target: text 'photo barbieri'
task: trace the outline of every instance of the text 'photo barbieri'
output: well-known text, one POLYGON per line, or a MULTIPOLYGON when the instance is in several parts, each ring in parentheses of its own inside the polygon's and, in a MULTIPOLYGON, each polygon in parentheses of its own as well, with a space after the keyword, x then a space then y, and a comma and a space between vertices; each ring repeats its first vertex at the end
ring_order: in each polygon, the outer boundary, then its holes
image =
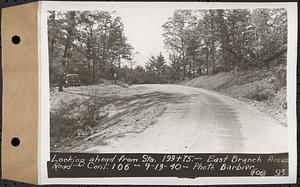
POLYGON ((172 152, 187 153, 277 153, 288 152, 287 97, 287 11, 283 8, 227 9, 162 9, 150 10, 146 7, 132 11, 124 9, 108 10, 72 11, 48 11, 48 40, 50 95, 50 151, 70 153, 115 153, 122 152, 133 153, 168 153, 172 152))

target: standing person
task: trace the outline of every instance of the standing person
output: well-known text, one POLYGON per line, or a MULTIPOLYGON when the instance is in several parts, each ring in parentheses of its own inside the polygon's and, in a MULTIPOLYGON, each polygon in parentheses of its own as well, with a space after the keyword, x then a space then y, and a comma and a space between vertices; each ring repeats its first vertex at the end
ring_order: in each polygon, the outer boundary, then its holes
POLYGON ((114 82, 116 83, 117 78, 117 74, 115 72, 114 74, 114 82))

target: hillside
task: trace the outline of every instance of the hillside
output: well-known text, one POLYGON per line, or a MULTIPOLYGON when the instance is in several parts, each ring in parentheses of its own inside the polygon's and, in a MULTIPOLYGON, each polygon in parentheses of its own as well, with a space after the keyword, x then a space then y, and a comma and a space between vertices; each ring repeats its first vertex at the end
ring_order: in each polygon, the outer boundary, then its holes
POLYGON ((287 110, 286 93, 286 75, 284 67, 278 67, 271 70, 262 70, 238 72, 232 72, 220 73, 213 75, 201 76, 191 80, 182 82, 180 84, 195 87, 204 88, 210 90, 215 90, 248 103, 273 116, 277 119, 284 125, 286 125, 286 114, 287 110))

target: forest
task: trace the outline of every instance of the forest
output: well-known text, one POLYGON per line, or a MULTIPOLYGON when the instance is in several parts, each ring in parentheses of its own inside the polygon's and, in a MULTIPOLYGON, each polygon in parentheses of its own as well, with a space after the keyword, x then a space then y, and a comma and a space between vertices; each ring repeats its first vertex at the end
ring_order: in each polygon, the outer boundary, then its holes
POLYGON ((134 56, 138 53, 128 41, 124 31, 124 25, 120 16, 117 16, 117 12, 99 11, 70 11, 66 12, 54 11, 48 11, 48 38, 50 87, 58 86, 62 91, 64 74, 78 74, 83 85, 99 84, 103 80, 116 80, 129 84, 173 83, 205 75, 212 75, 222 72, 239 72, 260 69, 270 69, 286 63, 287 41, 287 13, 285 9, 211 9, 209 10, 175 10, 172 15, 162 26, 165 50, 155 56, 150 56, 146 61, 146 65, 142 66, 134 60, 134 56))

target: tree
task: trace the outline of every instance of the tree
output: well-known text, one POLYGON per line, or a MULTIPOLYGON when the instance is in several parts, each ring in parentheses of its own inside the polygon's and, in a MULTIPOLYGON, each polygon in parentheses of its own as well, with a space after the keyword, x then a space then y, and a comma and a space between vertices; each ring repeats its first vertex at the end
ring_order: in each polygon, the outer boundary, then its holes
POLYGON ((68 61, 70 57, 70 51, 71 45, 74 39, 75 33, 75 25, 76 27, 75 18, 75 11, 70 11, 65 14, 65 22, 63 23, 66 23, 65 30, 66 34, 64 40, 65 38, 64 46, 64 50, 62 59, 61 63, 62 63, 60 76, 59 91, 63 91, 64 79, 64 75, 66 71, 66 68, 68 64, 68 61))
POLYGON ((146 63, 146 68, 147 72, 151 73, 153 75, 153 79, 158 81, 156 82, 161 83, 167 82, 166 81, 166 69, 167 67, 166 62, 161 52, 157 57, 151 56, 148 60, 147 65, 146 63))
POLYGON ((103 79, 113 79, 113 75, 117 74, 119 79, 132 83, 161 83, 178 81, 205 74, 213 74, 224 71, 241 71, 258 68, 270 68, 286 62, 287 40, 287 13, 285 9, 225 9, 214 10, 176 10, 170 18, 162 25, 164 42, 167 53, 150 57, 145 67, 133 67, 133 48, 127 40, 121 17, 117 16, 116 12, 100 11, 48 11, 48 34, 50 86, 59 86, 59 90, 62 91, 64 74, 71 73, 78 73, 83 84, 96 84, 103 79), (166 60, 163 55, 169 56, 166 60))
POLYGON ((163 36, 165 37, 164 41, 166 48, 176 54, 176 55, 172 57, 178 56, 178 57, 181 61, 181 65, 183 74, 182 76, 182 80, 184 80, 186 75, 186 70, 188 63, 187 56, 187 52, 188 46, 187 44, 189 40, 188 28, 189 24, 192 20, 193 19, 191 10, 175 10, 172 18, 171 16, 166 23, 162 26, 164 31, 163 36))
POLYGON ((60 67, 61 65, 60 59, 61 55, 61 51, 63 50, 61 45, 62 37, 63 33, 62 32, 63 24, 60 18, 63 15, 53 11, 49 11, 48 14, 48 32, 49 40, 48 38, 49 60, 49 64, 50 84, 51 86, 57 82, 59 82, 59 77, 61 69, 60 67))
POLYGON ((48 15, 49 37, 49 51, 50 77, 52 84, 59 84, 59 90, 62 91, 64 74, 71 73, 78 73, 83 84, 95 84, 101 78, 112 79, 114 74, 120 70, 122 59, 131 59, 133 48, 128 42, 124 32, 124 27, 120 17, 113 15, 115 12, 99 11, 69 11, 65 12, 55 11, 50 11, 48 15), (60 75, 56 75, 58 71, 60 75), (55 77, 61 77, 58 79, 55 77))

